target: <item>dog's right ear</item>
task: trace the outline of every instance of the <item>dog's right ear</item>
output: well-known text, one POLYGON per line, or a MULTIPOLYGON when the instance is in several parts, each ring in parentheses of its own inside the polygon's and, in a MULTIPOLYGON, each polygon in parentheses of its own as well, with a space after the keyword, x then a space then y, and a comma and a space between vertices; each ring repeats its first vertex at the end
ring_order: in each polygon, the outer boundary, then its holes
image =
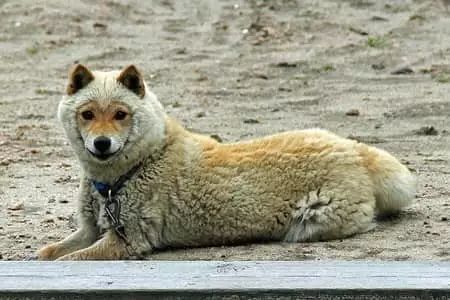
POLYGON ((69 72, 69 82, 66 91, 68 95, 72 95, 74 94, 81 89, 85 87, 93 80, 94 80, 94 76, 91 71, 89 71, 86 67, 81 64, 78 64, 71 68, 69 72))

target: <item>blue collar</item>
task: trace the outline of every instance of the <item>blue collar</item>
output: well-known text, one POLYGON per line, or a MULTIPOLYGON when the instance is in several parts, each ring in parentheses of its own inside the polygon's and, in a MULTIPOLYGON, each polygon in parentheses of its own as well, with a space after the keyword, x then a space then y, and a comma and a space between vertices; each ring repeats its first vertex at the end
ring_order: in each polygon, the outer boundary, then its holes
POLYGON ((127 181, 133 177, 133 176, 138 170, 141 167, 142 163, 139 163, 122 176, 120 176, 118 180, 113 184, 112 185, 91 179, 92 183, 95 188, 104 198, 108 198, 110 192, 112 197, 116 195, 119 190, 123 187, 126 182, 127 181))
POLYGON ((108 184, 93 180, 92 181, 92 182, 96 190, 104 197, 108 197, 108 194, 111 189, 112 191, 112 186, 108 184))

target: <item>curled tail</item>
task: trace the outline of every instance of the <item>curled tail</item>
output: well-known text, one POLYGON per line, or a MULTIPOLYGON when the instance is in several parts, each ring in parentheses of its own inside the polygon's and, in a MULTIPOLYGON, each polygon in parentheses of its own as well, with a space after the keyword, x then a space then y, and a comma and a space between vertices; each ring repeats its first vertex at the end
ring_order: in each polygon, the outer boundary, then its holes
POLYGON ((407 168, 391 155, 383 150, 361 144, 360 152, 374 185, 374 190, 376 201, 376 208, 378 213, 384 215, 394 214, 402 208, 411 204, 416 192, 416 180, 407 168))

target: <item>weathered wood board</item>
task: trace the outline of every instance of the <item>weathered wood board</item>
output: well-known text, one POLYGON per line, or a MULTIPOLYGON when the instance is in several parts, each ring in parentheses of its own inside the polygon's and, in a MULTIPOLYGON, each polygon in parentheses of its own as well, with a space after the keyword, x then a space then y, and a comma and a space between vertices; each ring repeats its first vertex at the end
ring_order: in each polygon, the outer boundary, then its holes
POLYGON ((319 262, 315 261, 297 262, 279 261, 241 262, 193 261, 118 261, 116 262, 0 262, 0 299, 165 299, 396 299, 450 299, 450 262, 319 262))

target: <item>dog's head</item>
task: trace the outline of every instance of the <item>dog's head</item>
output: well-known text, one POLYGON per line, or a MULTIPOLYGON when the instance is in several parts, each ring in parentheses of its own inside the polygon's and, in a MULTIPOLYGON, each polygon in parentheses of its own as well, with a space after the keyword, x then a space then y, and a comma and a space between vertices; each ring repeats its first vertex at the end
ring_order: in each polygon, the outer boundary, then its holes
POLYGON ((84 165, 97 166, 130 165, 147 154, 163 142, 165 127, 165 114, 155 95, 148 90, 141 74, 135 66, 131 65, 121 71, 103 72, 88 70, 85 66, 78 64, 69 72, 69 81, 65 95, 59 105, 58 116, 64 127, 67 135, 79 158, 84 165))

